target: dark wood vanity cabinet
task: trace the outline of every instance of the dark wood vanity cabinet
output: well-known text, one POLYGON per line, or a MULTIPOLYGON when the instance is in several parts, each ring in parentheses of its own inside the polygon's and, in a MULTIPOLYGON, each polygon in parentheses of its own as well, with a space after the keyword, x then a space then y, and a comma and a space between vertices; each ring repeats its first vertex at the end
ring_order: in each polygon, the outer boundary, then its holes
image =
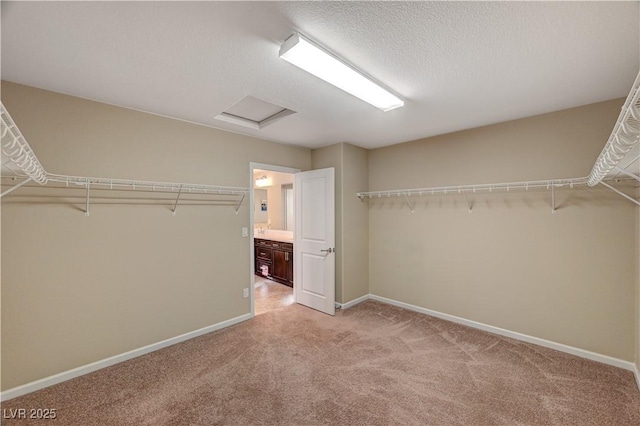
POLYGON ((293 286, 293 244, 270 240, 259 239, 255 238, 255 274, 264 276, 272 280, 289 286, 293 286))
POLYGON ((262 244, 258 245, 258 240, 255 240, 255 273, 258 275, 264 276, 268 278, 271 276, 271 272, 273 267, 273 257, 271 248, 266 247, 262 244))
POLYGON ((293 284, 293 252, 275 249, 273 251, 273 262, 272 279, 290 286, 293 284))

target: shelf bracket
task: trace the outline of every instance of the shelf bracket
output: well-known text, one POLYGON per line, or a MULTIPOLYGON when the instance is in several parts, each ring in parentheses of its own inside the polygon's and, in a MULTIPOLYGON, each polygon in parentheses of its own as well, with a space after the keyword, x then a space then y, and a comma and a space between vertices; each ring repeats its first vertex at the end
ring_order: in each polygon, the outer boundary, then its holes
POLYGON ((602 181, 599 183, 618 194, 637 205, 640 206, 640 201, 639 201, 628 195, 608 184, 602 181))
POLYGON ((414 213, 415 209, 415 203, 411 203, 409 199, 408 195, 405 194, 404 197, 407 204, 408 205, 411 212, 412 213, 414 213))
POLYGON ((472 213, 472 209, 473 205, 472 204, 469 200, 466 191, 464 194, 464 197, 468 207, 468 213, 470 214, 472 213))
POLYGON ((90 214, 89 208, 90 192, 90 183, 88 180, 86 183, 86 201, 85 212, 84 214, 87 218, 90 214))
POLYGON ((640 176, 638 176, 623 169, 616 166, 616 167, 613 168, 618 172, 625 175, 626 176, 634 179, 639 182, 640 182, 640 176))
POLYGON ((28 178, 10 188, 0 194, 0 198, 10 193, 24 185, 33 180, 31 177, 28 178))
POLYGON ((245 194, 244 192, 238 204, 235 209, 235 214, 237 215, 239 211, 239 209, 242 203, 246 196, 246 192, 245 194))
POLYGON ((182 188, 182 186, 180 186, 179 191, 174 204, 172 211, 172 215, 174 216, 176 215, 176 211, 179 199, 181 194, 182 188))
POLYGON ((551 213, 554 214, 556 213, 555 193, 555 185, 553 184, 551 184, 551 199, 552 209, 551 213))

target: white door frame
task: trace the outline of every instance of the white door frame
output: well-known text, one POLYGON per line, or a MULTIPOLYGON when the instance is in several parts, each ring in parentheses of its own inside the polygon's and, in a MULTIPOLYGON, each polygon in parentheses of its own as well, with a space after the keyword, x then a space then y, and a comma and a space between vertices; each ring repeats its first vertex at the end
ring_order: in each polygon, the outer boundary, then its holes
MULTIPOLYGON (((250 269, 250 282, 249 293, 251 308, 251 317, 255 317, 255 301, 254 294, 255 276, 254 271, 255 263, 254 238, 253 234, 254 226, 254 212, 255 204, 253 187, 254 189, 254 170, 256 169, 295 174, 301 171, 300 169, 256 162, 250 162, 249 165, 249 210, 250 214, 249 231, 249 241, 250 261, 249 265, 250 269)), ((295 285, 294 287, 294 301, 295 299, 295 285)))

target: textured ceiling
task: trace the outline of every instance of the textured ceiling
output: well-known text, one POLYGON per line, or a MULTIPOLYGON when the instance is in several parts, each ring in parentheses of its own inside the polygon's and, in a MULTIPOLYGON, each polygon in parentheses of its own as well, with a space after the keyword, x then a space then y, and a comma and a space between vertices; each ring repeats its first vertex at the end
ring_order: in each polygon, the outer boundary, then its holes
POLYGON ((314 147, 344 142, 372 148, 625 96, 639 68, 639 4, 635 2, 259 2, 2 2, 2 78, 23 84, 208 125, 279 142, 314 147), (384 113, 278 58, 279 45, 295 31, 304 33, 404 97, 405 107, 384 113), (247 94, 298 112, 262 130, 251 130, 213 119, 247 94))

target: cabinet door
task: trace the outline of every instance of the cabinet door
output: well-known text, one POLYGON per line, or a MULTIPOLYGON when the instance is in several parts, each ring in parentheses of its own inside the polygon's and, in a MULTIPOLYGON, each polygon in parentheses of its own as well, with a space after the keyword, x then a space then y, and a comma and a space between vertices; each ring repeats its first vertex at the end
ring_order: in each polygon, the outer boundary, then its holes
POLYGON ((273 269, 271 273, 272 276, 280 280, 286 280, 286 270, 287 264, 286 260, 287 256, 285 251, 277 250, 272 250, 273 256, 273 269))
POLYGON ((286 268, 286 274, 285 278, 287 282, 291 285, 293 285, 293 252, 288 252, 285 254, 286 268))

